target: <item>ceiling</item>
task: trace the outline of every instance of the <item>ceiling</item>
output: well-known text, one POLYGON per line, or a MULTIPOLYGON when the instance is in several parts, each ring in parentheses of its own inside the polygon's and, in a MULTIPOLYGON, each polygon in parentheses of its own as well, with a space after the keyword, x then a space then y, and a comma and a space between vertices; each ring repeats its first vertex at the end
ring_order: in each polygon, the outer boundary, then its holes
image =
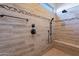
POLYGON ((60 8, 57 8, 56 12, 58 16, 59 16, 61 20, 65 19, 69 19, 72 18, 77 17, 78 14, 79 16, 79 4, 77 3, 66 3, 60 6, 58 7, 60 8), (67 12, 66 13, 62 13, 62 10, 67 10, 67 12))

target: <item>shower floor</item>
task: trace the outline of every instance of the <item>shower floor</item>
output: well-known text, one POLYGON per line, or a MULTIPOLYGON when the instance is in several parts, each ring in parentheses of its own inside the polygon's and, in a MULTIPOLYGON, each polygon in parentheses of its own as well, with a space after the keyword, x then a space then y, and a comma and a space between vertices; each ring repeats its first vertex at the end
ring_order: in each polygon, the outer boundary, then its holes
POLYGON ((54 48, 51 49, 42 56, 68 56, 70 55, 66 53, 61 50, 54 48))

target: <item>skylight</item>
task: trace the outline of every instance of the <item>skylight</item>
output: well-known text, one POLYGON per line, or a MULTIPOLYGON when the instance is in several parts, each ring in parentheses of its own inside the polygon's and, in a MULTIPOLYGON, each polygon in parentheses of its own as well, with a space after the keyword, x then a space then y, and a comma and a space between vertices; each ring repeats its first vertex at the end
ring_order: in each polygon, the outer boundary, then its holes
POLYGON ((41 6, 47 10, 51 12, 55 9, 47 3, 40 3, 41 6))

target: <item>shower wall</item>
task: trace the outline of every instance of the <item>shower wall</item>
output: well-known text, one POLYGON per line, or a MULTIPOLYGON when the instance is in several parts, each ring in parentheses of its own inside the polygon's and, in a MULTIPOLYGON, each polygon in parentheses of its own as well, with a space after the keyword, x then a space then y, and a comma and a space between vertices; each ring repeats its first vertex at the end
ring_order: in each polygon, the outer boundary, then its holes
POLYGON ((70 44, 79 46, 79 14, 78 16, 79 12, 78 14, 79 8, 79 6, 77 6, 72 8, 71 8, 67 10, 69 12, 65 13, 62 13, 58 15, 56 15, 56 19, 57 21, 55 23, 55 39, 58 40, 68 43, 70 43, 70 44))
MULTIPOLYGON (((48 43, 48 36, 49 24, 49 20, 39 17, 37 17, 33 15, 27 15, 29 14, 24 15, 24 14, 8 10, 5 9, 0 6, 0 15, 5 14, 3 15, 7 15, 23 18, 28 19, 28 23, 26 20, 22 19, 15 18, 4 16, 5 17, 0 17, 0 55, 42 55, 43 52, 50 48, 51 48, 52 44, 53 43, 49 44, 48 43), (32 28, 31 25, 34 24, 35 24, 36 28, 36 33, 33 37, 31 33, 32 32, 30 32, 32 28)), ((10 4, 7 5, 9 6, 16 7, 10 4)), ((3 5, 5 4, 0 4, 3 5)), ((47 16, 46 13, 45 15, 47 16)))

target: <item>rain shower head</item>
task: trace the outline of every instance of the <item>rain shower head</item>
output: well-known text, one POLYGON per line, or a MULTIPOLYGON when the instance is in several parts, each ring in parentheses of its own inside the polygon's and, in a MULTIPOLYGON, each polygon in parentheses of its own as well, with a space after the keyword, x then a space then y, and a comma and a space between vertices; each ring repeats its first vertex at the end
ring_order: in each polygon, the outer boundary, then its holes
POLYGON ((68 10, 63 10, 62 13, 66 13, 67 11, 68 10))

